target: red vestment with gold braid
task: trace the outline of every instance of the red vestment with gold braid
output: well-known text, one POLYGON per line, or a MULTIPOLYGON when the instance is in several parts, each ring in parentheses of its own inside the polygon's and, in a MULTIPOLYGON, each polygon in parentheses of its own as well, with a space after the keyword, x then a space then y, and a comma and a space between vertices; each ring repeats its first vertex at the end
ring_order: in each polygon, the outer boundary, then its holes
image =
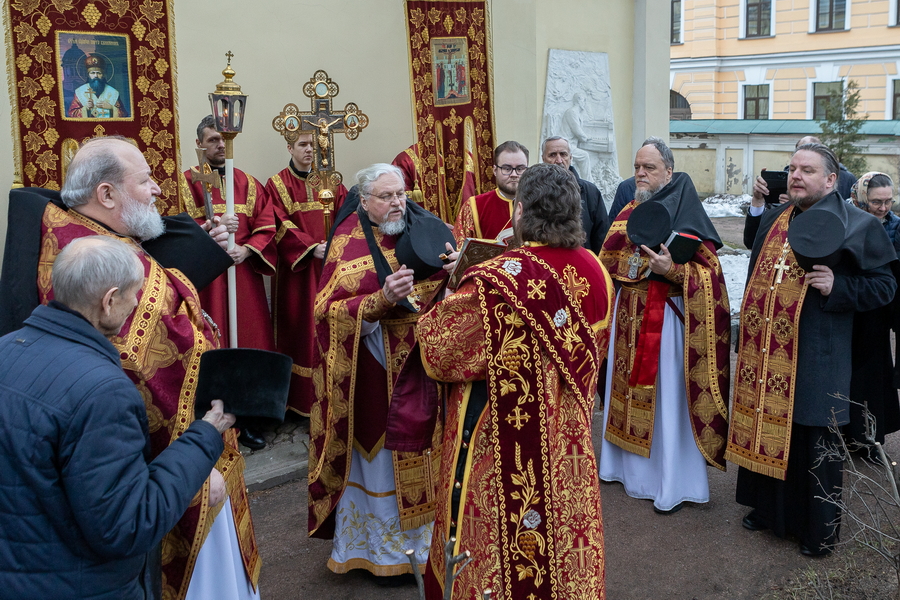
POLYGON ((459 247, 463 240, 469 237, 485 239, 494 239, 505 229, 511 227, 511 219, 513 208, 513 200, 505 198, 495 189, 480 195, 472 197, 462 204, 456 218, 453 234, 459 247))
MULTIPOLYGON (((275 347, 273 331, 263 275, 274 275, 278 254, 275 246, 276 224, 275 214, 265 189, 259 181, 234 168, 234 210, 239 222, 235 237, 235 244, 244 246, 251 251, 251 256, 236 267, 238 326, 238 345, 242 347, 274 351, 275 347)), ((219 328, 223 347, 228 345, 229 336, 228 323, 227 275, 223 273, 200 293, 201 304, 219 328)), ((179 177, 181 198, 186 211, 201 225, 206 221, 203 186, 200 182, 193 183, 190 168, 179 177)), ((213 187, 211 191, 214 213, 220 216, 226 212, 224 191, 213 187)))
MULTIPOLYGON (((139 294, 137 307, 112 342, 120 351, 123 369, 135 383, 144 400, 147 411, 152 457, 156 456, 187 429, 194 418, 194 403, 200 359, 203 352, 218 346, 210 324, 203 317, 194 287, 180 271, 164 269, 131 239, 113 234, 106 228, 72 210, 66 211, 49 202, 44 212, 37 283, 41 302, 45 304, 52 300, 51 274, 53 261, 62 249, 73 240, 92 235, 108 235, 128 244, 134 248, 144 267, 145 283, 139 294)), ((209 484, 208 480, 175 528, 162 541, 163 597, 178 600, 185 597, 199 551, 221 506, 209 507, 209 484)), ((216 466, 225 479, 245 568, 252 585, 257 586, 261 566, 250 514, 243 474, 245 463, 239 451, 234 429, 224 435, 225 449, 216 466)))
MULTIPOLYGON (((709 465, 725 470, 724 456, 728 427, 728 398, 730 367, 730 313, 725 279, 713 243, 704 240, 690 261, 682 265, 674 264, 666 277, 669 283, 652 282, 669 288, 661 293, 668 296, 682 296, 684 301, 684 364, 686 392, 694 440, 709 465)), ((636 363, 643 321, 654 316, 651 311, 657 311, 660 323, 666 302, 648 307, 648 293, 652 284, 648 279, 650 258, 626 236, 627 218, 639 203, 632 201, 617 216, 602 247, 600 258, 613 279, 623 283, 619 294, 614 346, 610 359, 615 361, 605 439, 627 451, 646 457, 650 455, 656 406, 656 383, 645 383, 632 387, 628 382, 633 368, 646 368, 646 361, 659 360, 658 345, 656 354, 636 363)))
MULTIPOLYGON (((327 239, 323 208, 314 189, 289 167, 268 179, 266 191, 274 206, 278 225, 276 240, 279 256, 272 294, 272 311, 276 350, 292 357, 293 362, 288 407, 301 414, 308 415, 315 398, 313 371, 316 355, 314 304, 323 262, 313 256, 316 246, 327 239)), ((334 204, 330 208, 333 219, 348 193, 342 184, 336 191, 334 204)))
POLYGON ((451 536, 456 536, 455 554, 469 550, 473 558, 454 582, 453 598, 479 598, 488 587, 498 599, 557 598, 592 600, 605 597, 605 560, 598 471, 590 434, 598 369, 606 353, 613 298, 612 282, 595 255, 586 250, 531 246, 510 251, 469 270, 458 291, 421 318, 417 332, 425 367, 432 378, 455 383, 448 404, 441 471, 441 491, 426 576, 426 595, 433 600, 443 597, 445 565, 444 545, 451 536), (472 432, 463 429, 480 380, 486 380, 486 403, 472 432), (460 490, 459 503, 453 502, 453 489, 460 490))
POLYGON ((800 267, 788 242, 788 228, 793 212, 787 209, 772 225, 749 279, 741 310, 740 348, 736 369, 734 405, 726 455, 727 459, 754 472, 784 480, 787 472, 793 415, 800 328, 800 316, 807 290, 804 270, 800 267))
MULTIPOLYGON (((358 411, 376 411, 370 406, 372 393, 360 388, 356 378, 360 353, 364 351, 361 332, 362 321, 381 322, 387 370, 384 385, 390 398, 399 373, 416 340, 415 329, 420 315, 388 302, 384 296, 371 252, 357 214, 353 213, 338 226, 332 239, 316 298, 315 315, 320 360, 314 377, 322 377, 323 385, 310 413, 309 488, 309 532, 312 537, 331 538, 334 534, 334 510, 347 485, 354 445, 365 455, 373 455, 384 446, 384 414, 375 414, 367 422, 356 418, 358 411), (364 422, 370 425, 366 432, 355 432, 354 425, 364 422), (374 445, 359 443, 363 438, 376 441, 374 445)), ((437 472, 439 467, 441 428, 439 424, 435 429, 430 450, 411 452, 392 452, 401 531, 415 528, 433 520, 437 489, 437 472)), ((415 306, 426 306, 446 275, 443 271, 429 279, 416 282, 411 298, 415 306)), ((397 237, 382 235, 377 227, 372 227, 375 241, 393 272, 400 268, 393 253, 397 237)))

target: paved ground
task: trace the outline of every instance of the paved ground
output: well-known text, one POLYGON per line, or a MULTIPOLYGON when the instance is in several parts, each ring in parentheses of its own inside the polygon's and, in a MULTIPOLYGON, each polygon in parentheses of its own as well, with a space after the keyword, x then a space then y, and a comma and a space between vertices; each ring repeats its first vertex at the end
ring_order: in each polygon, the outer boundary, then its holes
MULTIPOLYGON (((730 465, 728 473, 709 468, 711 502, 703 505, 690 505, 672 516, 655 515, 651 502, 628 498, 620 484, 604 484, 601 489, 603 506, 608 596, 609 600, 748 600, 761 598, 797 570, 838 560, 840 555, 822 559, 803 558, 795 543, 780 540, 767 532, 748 532, 739 524, 747 509, 733 502, 737 469, 730 465)), ((295 599, 338 600, 416 599, 414 586, 394 589, 380 588, 367 574, 356 572, 340 576, 332 574, 325 566, 331 547, 330 541, 312 540, 306 536, 306 468, 307 420, 292 416, 280 429, 269 434, 270 447, 260 452, 246 452, 253 518, 263 562, 261 588, 263 600, 291 600, 295 599)), ((715 219, 717 228, 727 245, 741 248, 742 218, 715 219)), ((603 414, 596 413, 594 429, 595 450, 599 451, 603 414)), ((886 446, 894 456, 900 455, 900 440, 891 435, 886 446)))

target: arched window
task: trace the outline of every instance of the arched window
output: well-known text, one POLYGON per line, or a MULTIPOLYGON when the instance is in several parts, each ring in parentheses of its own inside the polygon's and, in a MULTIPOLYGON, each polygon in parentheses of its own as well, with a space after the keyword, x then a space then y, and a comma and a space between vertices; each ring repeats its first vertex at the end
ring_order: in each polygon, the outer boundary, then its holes
POLYGON ((670 89, 670 120, 691 120, 691 110, 689 102, 680 94, 670 89))

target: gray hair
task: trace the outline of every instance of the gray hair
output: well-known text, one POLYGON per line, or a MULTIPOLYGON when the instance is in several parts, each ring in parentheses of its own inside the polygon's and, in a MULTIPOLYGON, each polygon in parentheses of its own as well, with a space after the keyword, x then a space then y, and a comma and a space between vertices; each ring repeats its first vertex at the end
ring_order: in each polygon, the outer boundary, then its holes
POLYGON ((544 140, 541 144, 540 152, 542 157, 543 157, 545 151, 545 147, 548 142, 559 141, 561 140, 566 142, 571 151, 571 145, 568 140, 564 137, 560 136, 551 136, 544 140))
POLYGON ((833 173, 835 174, 839 173, 839 162, 831 149, 824 145, 819 143, 808 143, 800 146, 795 150, 794 154, 800 151, 811 151, 820 155, 826 176, 833 173))
POLYGON ((128 142, 123 136, 107 136, 92 139, 86 142, 81 149, 90 145, 99 144, 94 152, 90 153, 89 158, 79 157, 77 153, 68 168, 65 181, 61 190, 61 196, 65 205, 69 208, 87 204, 97 187, 102 183, 108 183, 115 186, 121 186, 127 174, 126 169, 119 159, 114 145, 102 143, 107 140, 116 139, 128 142))
POLYGON ((202 119, 197 127, 196 134, 197 136, 196 138, 201 144, 204 140, 204 129, 209 128, 216 130, 216 124, 214 119, 211 113, 202 119))
POLYGON ((644 140, 641 147, 652 145, 658 150, 666 167, 674 170, 675 163, 673 153, 662 138, 655 136, 651 136, 644 140))
POLYGON ((357 172, 356 177, 360 196, 367 196, 371 194, 372 186, 377 179, 384 175, 393 174, 405 187, 405 180, 402 171, 397 167, 393 165, 385 163, 376 163, 357 172))
POLYGON ((136 254, 128 245, 114 238, 99 235, 76 239, 67 245, 56 258, 52 268, 52 283, 55 299, 65 305, 75 309, 90 307, 102 298, 109 289, 116 287, 123 291, 132 289, 144 281, 144 269, 136 254))

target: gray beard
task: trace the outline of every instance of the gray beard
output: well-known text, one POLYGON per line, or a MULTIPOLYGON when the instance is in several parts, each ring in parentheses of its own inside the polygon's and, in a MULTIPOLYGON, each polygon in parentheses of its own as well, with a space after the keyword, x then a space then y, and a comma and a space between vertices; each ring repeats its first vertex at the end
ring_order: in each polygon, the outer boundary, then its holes
POLYGON ((383 223, 378 226, 380 231, 385 235, 389 235, 393 236, 398 235, 404 232, 406 228, 406 224, 405 219, 401 218, 399 221, 390 221, 383 223))
POLYGON ((165 232, 165 225, 153 204, 146 206, 130 197, 123 206, 121 218, 127 230, 126 234, 140 241, 144 241, 157 238, 165 232))
POLYGON ((639 204, 644 202, 650 199, 658 190, 650 190, 638 189, 635 194, 635 198, 639 204))

